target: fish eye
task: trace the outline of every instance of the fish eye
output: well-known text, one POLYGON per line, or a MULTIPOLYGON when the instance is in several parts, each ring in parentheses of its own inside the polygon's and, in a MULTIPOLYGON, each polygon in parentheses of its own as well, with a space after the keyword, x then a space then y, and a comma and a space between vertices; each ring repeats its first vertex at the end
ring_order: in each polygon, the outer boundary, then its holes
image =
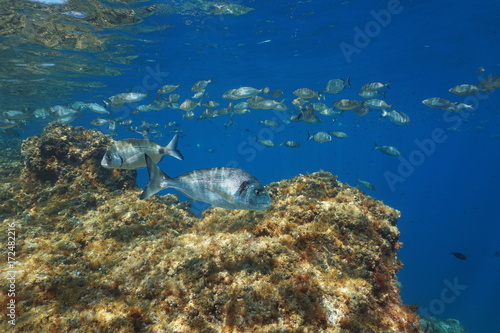
POLYGON ((259 196, 263 195, 264 190, 262 189, 255 189, 254 192, 255 195, 259 196))

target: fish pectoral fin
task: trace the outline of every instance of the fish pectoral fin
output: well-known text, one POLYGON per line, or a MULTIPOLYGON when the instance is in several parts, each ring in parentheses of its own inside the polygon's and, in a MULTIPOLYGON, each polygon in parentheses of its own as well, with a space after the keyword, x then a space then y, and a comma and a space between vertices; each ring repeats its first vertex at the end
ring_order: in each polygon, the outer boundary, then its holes
POLYGON ((141 152, 133 155, 128 158, 123 160, 123 164, 127 165, 131 165, 133 164, 141 158, 143 158, 144 154, 144 153, 141 152))
POLYGON ((227 201, 232 203, 233 201, 234 203, 234 197, 223 191, 219 189, 213 187, 207 186, 208 189, 213 192, 217 194, 227 201))

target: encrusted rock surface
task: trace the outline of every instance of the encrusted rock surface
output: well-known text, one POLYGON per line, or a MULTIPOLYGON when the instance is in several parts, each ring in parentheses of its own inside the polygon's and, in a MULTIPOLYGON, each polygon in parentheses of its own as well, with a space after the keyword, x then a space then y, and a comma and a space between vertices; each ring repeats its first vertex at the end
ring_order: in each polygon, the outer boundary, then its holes
MULTIPOLYGON (((0 232, 6 236, 8 225, 16 224, 16 330, 24 332, 372 332, 421 332, 419 318, 410 307, 402 305, 395 275, 401 264, 397 257, 399 234, 396 224, 399 212, 366 195, 358 189, 339 182, 330 172, 318 172, 268 185, 273 201, 272 208, 263 212, 209 208, 200 219, 173 195, 157 196, 142 201, 138 199, 141 190, 134 185, 135 172, 106 170, 98 166, 102 155, 112 140, 98 132, 68 125, 51 125, 39 136, 28 139, 23 144, 23 168, 17 178, 3 179, 0 188, 0 217, 4 220, 0 232)), ((1 304, 9 301, 6 287, 0 290, 1 304)), ((5 320, 0 323, 1 331, 11 328, 5 320)), ((3 264, 0 272, 3 276, 10 270, 3 264)), ((7 309, 2 306, 1 315, 5 318, 7 309)), ((4 259, 7 250, 2 248, 4 259)))

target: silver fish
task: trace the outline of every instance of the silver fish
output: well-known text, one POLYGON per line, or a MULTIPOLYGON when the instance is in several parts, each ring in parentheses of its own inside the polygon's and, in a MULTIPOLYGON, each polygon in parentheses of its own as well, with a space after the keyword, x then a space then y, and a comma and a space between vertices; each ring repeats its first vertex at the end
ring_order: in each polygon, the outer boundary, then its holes
POLYGON ((280 125, 280 123, 275 120, 271 119, 272 120, 261 120, 257 123, 270 127, 279 127, 280 125))
POLYGON ((378 91, 386 87, 386 88, 390 88, 390 82, 389 82, 385 84, 378 82, 371 82, 373 83, 368 83, 362 86, 361 89, 361 90, 366 91, 378 91))
POLYGON ((388 108, 391 109, 392 107, 392 105, 386 104, 388 103, 383 100, 377 99, 367 99, 364 104, 367 106, 369 106, 371 108, 380 109, 384 109, 388 108))
POLYGON ((364 186, 366 188, 370 190, 376 190, 376 187, 372 184, 367 181, 361 180, 358 177, 357 182, 358 182, 364 186))
POLYGON ((164 155, 170 155, 180 160, 184 159, 181 153, 177 149, 178 135, 175 135, 166 147, 162 147, 156 143, 148 139, 125 139, 114 143, 105 153, 101 162, 101 165, 106 168, 121 169, 137 169, 146 167, 146 162, 144 154, 148 154, 155 164, 162 160, 164 155))
POLYGON ((478 83, 478 88, 484 91, 484 90, 488 90, 499 89, 500 87, 500 75, 492 75, 494 76, 490 76, 482 80, 478 83))
POLYGON ((208 80, 202 80, 197 82, 192 86, 191 91, 195 92, 199 92, 205 89, 209 83, 214 83, 213 79, 211 78, 208 80))
POLYGON ((49 107, 49 112, 51 116, 57 118, 76 117, 79 113, 79 112, 70 108, 65 107, 63 106, 57 105, 50 108, 49 107))
POLYGON ((264 146, 269 147, 273 147, 275 146, 274 142, 268 139, 256 139, 257 142, 264 146))
POLYGON ((481 91, 476 85, 466 84, 462 84, 453 87, 449 89, 449 93, 450 92, 454 94, 464 96, 469 95, 473 95, 481 91))
POLYGON ((184 111, 190 111, 194 110, 197 106, 201 105, 201 103, 197 103, 192 100, 188 99, 187 99, 180 105, 180 109, 184 111))
POLYGON ((383 110, 382 113, 381 118, 384 117, 388 116, 391 121, 392 122, 398 125, 404 125, 410 122, 410 117, 403 112, 394 110, 389 111, 383 110))
POLYGON ((448 100, 442 98, 436 97, 432 97, 434 98, 429 98, 422 101, 423 104, 429 107, 434 108, 445 109, 453 107, 454 103, 453 103, 448 100))
POLYGON ((266 88, 261 89, 257 89, 252 87, 242 87, 232 90, 231 95, 234 99, 245 98, 249 98, 254 96, 263 91, 266 88))
POLYGON ((1 119, 0 117, 0 129, 8 129, 16 126, 17 124, 17 122, 12 121, 8 119, 1 119))
POLYGON ((86 106, 93 112, 99 113, 102 114, 109 114, 109 112, 105 107, 100 105, 96 103, 87 103, 86 106))
POLYGON ((384 98, 385 98, 386 92, 374 91, 368 91, 362 90, 358 95, 364 98, 368 99, 379 98, 377 99, 384 98))
POLYGON ((107 119, 97 118, 93 120, 90 123, 95 126, 101 126, 108 123, 110 121, 107 119))
POLYGON ((143 193, 141 194, 140 199, 144 199, 166 188, 174 188, 190 198, 216 206, 227 209, 262 210, 268 209, 271 205, 270 197, 267 191, 257 178, 242 169, 225 167, 194 170, 174 178, 171 178, 162 171, 159 168, 150 157, 146 155, 145 158, 147 164, 149 177, 150 179, 143 193))
POLYGON ((280 146, 283 145, 284 145, 291 148, 297 148, 301 147, 301 144, 299 142, 293 141, 285 141, 281 143, 280 146))
POLYGON ((332 131, 328 133, 334 137, 339 138, 347 138, 348 136, 345 132, 339 131, 332 131))
POLYGON ((350 77, 348 77, 345 81, 341 79, 333 79, 329 81, 328 82, 325 87, 324 91, 327 93, 337 94, 338 93, 344 89, 346 85, 350 87, 351 87, 350 82, 350 77))
POLYGON ((112 96, 108 99, 113 103, 132 103, 140 101, 146 97, 147 97, 147 95, 142 93, 136 92, 132 92, 128 93, 120 93, 112 96))
POLYGON ((318 100, 322 97, 321 93, 319 93, 311 89, 307 88, 301 88, 296 90, 292 93, 298 97, 305 99, 317 98, 318 100))
POLYGON ((20 120, 29 118, 32 116, 28 113, 23 111, 13 110, 3 111, 2 114, 3 118, 5 118, 9 120, 20 120))
POLYGON ((383 145, 379 147, 375 141, 373 150, 379 149, 377 150, 379 150, 383 153, 390 156, 394 157, 398 157, 402 155, 402 153, 396 148, 392 146, 383 145))
POLYGON ((332 140, 332 139, 331 135, 326 132, 325 132, 319 131, 321 132, 318 132, 313 135, 311 135, 308 131, 308 140, 312 139, 317 142, 327 142, 332 140))
POLYGON ((359 101, 346 99, 342 99, 338 101, 332 104, 339 109, 344 110, 349 110, 357 108, 363 105, 364 103, 364 101, 359 101))
POLYGON ((179 88, 180 84, 176 85, 165 85, 160 88, 159 87, 158 93, 163 94, 171 93, 172 92, 178 88, 179 88))

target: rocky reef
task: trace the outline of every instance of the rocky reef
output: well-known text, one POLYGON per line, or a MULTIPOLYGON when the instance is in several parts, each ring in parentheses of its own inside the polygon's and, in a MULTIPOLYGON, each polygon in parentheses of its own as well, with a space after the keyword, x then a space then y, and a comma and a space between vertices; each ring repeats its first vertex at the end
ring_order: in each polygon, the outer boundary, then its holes
MULTIPOLYGON (((14 296, 5 288, 0 289, 1 304, 15 303, 15 329, 24 332, 341 332, 423 332, 414 308, 402 304, 395 274, 402 265, 397 256, 399 233, 396 225, 399 212, 366 195, 357 188, 341 183, 330 173, 322 171, 267 185, 273 200, 272 208, 264 212, 209 208, 200 218, 191 213, 188 204, 180 202, 175 195, 156 196, 139 201, 140 189, 135 186, 135 172, 103 169, 99 165, 102 155, 113 140, 97 131, 66 125, 49 125, 42 134, 25 140, 22 145, 22 164, 15 168, 8 164, 9 176, 1 179, 0 194, 1 235, 5 237, 9 229, 15 229, 15 264, 0 266, 2 277, 15 270, 14 296)), ((13 325, 4 320, 0 324, 1 331, 12 329, 13 325)), ((4 305, 0 310, 4 318, 10 312, 4 305)), ((2 248, 3 259, 7 257, 7 248, 2 248)))
POLYGON ((466 330, 461 323, 457 320, 449 318, 443 321, 438 320, 430 317, 431 318, 422 318, 421 323, 422 331, 425 333, 466 333, 466 330))

